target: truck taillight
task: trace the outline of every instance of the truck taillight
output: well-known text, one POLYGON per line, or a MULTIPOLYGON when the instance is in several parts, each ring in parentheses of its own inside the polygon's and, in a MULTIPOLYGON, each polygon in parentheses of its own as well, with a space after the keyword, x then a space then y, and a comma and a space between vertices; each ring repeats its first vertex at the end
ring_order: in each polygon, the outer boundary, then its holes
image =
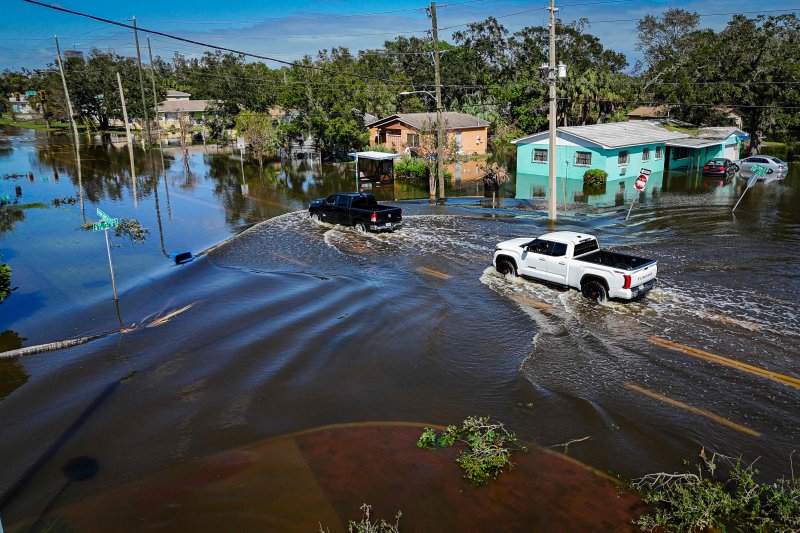
POLYGON ((373 223, 377 223, 377 215, 376 213, 372 213, 370 218, 370 222, 373 223))
POLYGON ((708 170, 709 168, 708 164, 707 166, 706 164, 703 168, 703 170, 708 170))
POLYGON ((399 216, 402 218, 402 207, 400 210, 399 216))
POLYGON ((623 289, 630 289, 631 285, 632 277, 629 275, 624 275, 624 282, 623 289))

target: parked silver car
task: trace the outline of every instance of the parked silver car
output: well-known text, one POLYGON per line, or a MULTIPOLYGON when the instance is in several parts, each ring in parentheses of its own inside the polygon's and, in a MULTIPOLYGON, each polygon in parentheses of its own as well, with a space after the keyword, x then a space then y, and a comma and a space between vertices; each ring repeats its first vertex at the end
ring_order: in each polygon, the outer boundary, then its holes
POLYGON ((749 177, 752 173, 753 166, 757 164, 767 168, 767 174, 775 174, 782 175, 788 173, 788 163, 785 162, 776 157, 764 155, 754 155, 734 162, 739 168, 742 176, 749 177))

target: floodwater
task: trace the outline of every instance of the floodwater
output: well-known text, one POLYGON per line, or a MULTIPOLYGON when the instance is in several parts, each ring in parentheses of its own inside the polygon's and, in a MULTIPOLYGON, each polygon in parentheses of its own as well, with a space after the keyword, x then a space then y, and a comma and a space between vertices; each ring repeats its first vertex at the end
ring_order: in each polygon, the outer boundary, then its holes
POLYGON ((367 235, 310 221, 302 210, 308 200, 351 187, 346 166, 269 166, 262 176, 232 156, 195 147, 186 164, 179 153, 167 151, 163 173, 159 153, 144 156, 134 197, 125 147, 88 146, 81 161, 82 211, 75 160, 64 140, 13 130, 0 141, 1 196, 23 188, 16 217, 4 220, 0 252, 13 269, 12 286, 19 287, 0 307, 3 350, 93 335, 98 338, 71 348, 0 360, 0 515, 7 530, 135 531, 310 530, 320 523, 336 532, 359 515, 360 503, 374 503, 376 515, 390 519, 399 508, 410 530, 450 530, 490 523, 498 530, 620 530, 638 510, 635 503, 607 498, 598 481, 576 482, 575 463, 559 463, 536 447, 568 452, 569 457, 600 472, 629 479, 651 472, 684 470, 701 448, 754 461, 767 478, 790 474, 790 453, 800 446, 800 168, 793 162, 788 178, 757 183, 731 215, 746 180, 715 181, 684 173, 652 177, 641 195, 611 183, 606 191, 572 192, 555 228, 596 234, 603 246, 659 260, 659 286, 639 302, 596 305, 569 291, 502 277, 490 267, 496 242, 550 231, 542 197, 516 194, 515 183, 505 184, 494 206, 475 182, 462 183, 446 206, 428 206, 423 190, 398 185, 379 194, 403 207, 406 226, 393 234, 367 235), (458 423, 470 415, 492 415, 533 446, 495 485, 475 490, 460 478, 456 464, 413 446, 417 427, 458 423), (113 302, 103 235, 80 229, 84 218, 95 221, 98 206, 113 217, 135 218, 150 230, 144 243, 111 237, 119 306, 113 302), (165 256, 185 249, 196 253, 211 248, 191 263, 178 267, 165 256), (76 203, 53 206, 53 198, 76 197, 76 203))

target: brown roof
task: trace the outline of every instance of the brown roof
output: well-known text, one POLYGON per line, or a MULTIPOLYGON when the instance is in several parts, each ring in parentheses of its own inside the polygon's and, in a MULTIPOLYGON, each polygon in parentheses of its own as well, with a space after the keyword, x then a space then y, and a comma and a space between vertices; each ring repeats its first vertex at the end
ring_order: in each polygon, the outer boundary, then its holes
POLYGON ((668 116, 670 107, 666 105, 661 105, 657 106, 640 106, 628 113, 629 118, 632 116, 650 118, 662 118, 668 116))
MULTIPOLYGON (((436 125, 437 113, 399 113, 370 123, 365 126, 370 127, 379 127, 390 123, 394 121, 398 121, 420 131, 426 127, 433 127, 436 125)), ((487 121, 478 117, 463 113, 453 112, 442 112, 443 120, 447 130, 479 128, 487 127, 491 124, 487 121)))
POLYGON ((199 112, 205 112, 210 105, 215 102, 212 100, 175 100, 171 101, 165 101, 158 104, 158 113, 164 113, 173 112, 171 113, 184 112, 190 113, 199 112))

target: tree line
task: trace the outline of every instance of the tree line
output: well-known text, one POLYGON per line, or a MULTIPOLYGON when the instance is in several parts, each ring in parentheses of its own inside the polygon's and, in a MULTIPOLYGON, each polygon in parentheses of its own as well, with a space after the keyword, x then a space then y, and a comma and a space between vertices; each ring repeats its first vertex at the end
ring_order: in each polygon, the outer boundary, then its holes
MULTIPOLYGON (((716 107, 727 104, 744 116, 752 151, 758 151, 765 132, 800 129, 800 22, 795 13, 750 18, 737 14, 719 31, 701 27, 699 14, 672 8, 657 16, 648 14, 637 23, 637 47, 643 58, 631 66, 625 55, 605 47, 599 38, 589 32, 588 20, 557 21, 557 58, 568 66, 568 77, 558 82, 557 124, 578 125, 624 120, 628 112, 639 105, 670 103, 670 116, 696 124, 722 125, 725 120, 716 107)), ((215 100, 215 112, 208 125, 213 137, 222 138, 243 110, 258 114, 281 109, 283 118, 277 126, 277 137, 281 143, 312 136, 323 153, 340 153, 369 144, 364 114, 382 117, 398 112, 434 111, 436 103, 424 93, 400 95, 409 91, 434 91, 432 45, 429 39, 400 36, 385 43, 383 49, 355 52, 338 46, 301 59, 292 66, 273 68, 237 55, 215 51, 192 59, 178 53, 171 59, 155 58, 152 67, 160 102, 169 88, 191 93, 193 99, 215 100)), ((491 16, 452 35, 451 42, 440 42, 443 105, 446 110, 460 111, 488 119, 492 125, 492 142, 496 149, 518 136, 547 128, 548 88, 540 77, 539 67, 548 61, 549 28, 531 25, 513 33, 491 16)), ((85 59, 68 58, 64 68, 78 120, 105 128, 111 118, 122 118, 115 72, 122 76, 130 116, 141 118, 144 104, 151 110, 154 102, 148 70, 145 74, 145 102, 141 98, 136 61, 111 52, 92 50, 85 59)), ((47 120, 67 117, 57 66, 36 70, 4 71, 0 76, 0 90, 4 94, 32 89, 44 92, 43 110, 47 120)))

